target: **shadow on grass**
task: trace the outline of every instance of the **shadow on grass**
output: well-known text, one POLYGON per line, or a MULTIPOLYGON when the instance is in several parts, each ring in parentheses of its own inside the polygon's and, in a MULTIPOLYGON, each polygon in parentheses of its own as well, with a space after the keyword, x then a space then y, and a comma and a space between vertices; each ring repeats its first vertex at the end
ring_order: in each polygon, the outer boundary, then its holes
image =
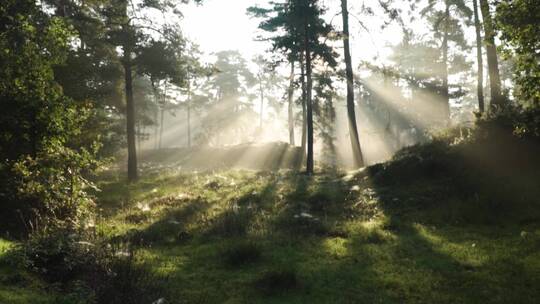
MULTIPOLYGON (((455 193, 452 176, 447 176, 438 165, 431 164, 426 168, 429 178, 408 179, 377 167, 366 170, 349 179, 338 173, 326 173, 310 177, 294 173, 260 173, 248 181, 264 180, 258 186, 248 187, 233 195, 223 194, 223 200, 214 203, 192 200, 166 210, 156 222, 140 232, 156 236, 153 246, 147 249, 156 259, 155 264, 170 280, 167 299, 180 299, 187 303, 221 303, 226 301, 244 303, 477 303, 532 303, 540 299, 540 294, 535 288, 540 282, 540 276, 524 262, 539 249, 536 245, 518 243, 518 236, 494 234, 490 225, 456 225, 455 221, 445 221, 440 206, 452 206, 453 200, 463 199, 463 195, 455 193), (234 253, 234 262, 230 262, 230 252, 234 253), (518 248, 510 253, 507 248, 518 248)), ((454 220, 463 215, 456 211, 454 220)))

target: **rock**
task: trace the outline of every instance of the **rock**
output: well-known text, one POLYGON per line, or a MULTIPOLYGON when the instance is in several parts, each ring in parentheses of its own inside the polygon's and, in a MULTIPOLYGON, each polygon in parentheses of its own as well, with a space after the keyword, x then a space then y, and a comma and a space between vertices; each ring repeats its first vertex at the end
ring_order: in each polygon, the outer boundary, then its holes
POLYGON ((159 298, 159 299, 151 303, 154 304, 166 304, 168 303, 165 298, 159 298))

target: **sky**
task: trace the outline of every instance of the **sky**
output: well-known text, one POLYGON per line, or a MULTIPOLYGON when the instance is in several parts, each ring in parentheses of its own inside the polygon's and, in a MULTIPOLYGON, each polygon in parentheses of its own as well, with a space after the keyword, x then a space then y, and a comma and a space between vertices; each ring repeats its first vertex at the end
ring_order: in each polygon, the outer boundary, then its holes
MULTIPOLYGON (((246 15, 247 8, 254 5, 267 6, 269 0, 205 0, 202 5, 188 4, 183 9, 184 18, 182 24, 185 36, 200 46, 201 50, 208 54, 224 50, 239 50, 246 59, 252 59, 254 55, 263 53, 271 48, 269 43, 254 40, 259 33, 257 27, 260 20, 254 19, 246 15)), ((360 59, 371 60, 376 56, 383 57, 389 54, 389 50, 385 47, 389 42, 396 43, 401 39, 401 32, 398 27, 392 25, 384 30, 384 34, 381 30, 382 18, 362 16, 361 19, 365 26, 370 29, 370 34, 359 26, 359 19, 354 16, 358 14, 362 4, 378 7, 376 4, 377 0, 366 0, 364 1, 351 1, 350 7, 351 47, 353 55, 353 65, 357 66, 360 59)), ((336 14, 340 8, 338 0, 325 0, 321 2, 331 8, 327 13, 326 19, 337 28, 341 28, 341 16, 336 14)), ((379 15, 384 15, 381 11, 379 15)))
POLYGON ((183 10, 184 18, 182 22, 184 33, 187 38, 199 45, 200 49, 206 53, 216 52, 226 50, 239 50, 247 59, 251 59, 254 55, 263 53, 270 48, 270 44, 263 42, 258 42, 253 40, 256 35, 258 20, 252 19, 246 15, 246 9, 250 6, 257 4, 263 4, 268 1, 252 0, 205 0, 203 5, 197 5, 191 4, 186 6, 183 10))
MULTIPOLYGON (((199 46, 199 50, 205 54, 201 59, 208 62, 214 61, 210 54, 226 50, 238 50, 249 63, 255 55, 267 53, 271 47, 270 43, 255 40, 261 33, 258 29, 259 19, 252 18, 245 13, 248 7, 257 5, 267 7, 270 0, 204 0, 202 5, 190 4, 183 5, 182 12, 184 17, 180 24, 186 38, 199 46)), ((402 38, 402 30, 394 21, 383 28, 383 24, 388 21, 387 14, 383 12, 377 0, 349 0, 351 47, 353 66, 356 70, 361 60, 365 60, 377 65, 390 63, 387 58, 391 53, 391 46, 399 43, 402 38), (372 8, 373 14, 361 13, 363 6, 372 8)), ((341 30, 342 22, 340 0, 319 0, 322 4, 329 8, 325 16, 326 21, 332 24, 337 31, 341 30)), ((416 34, 428 33, 430 29, 417 18, 415 22, 410 23, 408 19, 404 20, 416 34)), ((343 51, 342 44, 339 40, 335 45, 335 50, 341 55, 343 51)), ((402 1, 394 4, 402 4, 401 8, 406 13, 410 2, 402 1)), ((282 140, 286 140, 287 134, 273 134, 282 140)), ((340 92, 344 92, 344 83, 337 83, 340 92)), ((288 73, 288 68, 284 66, 283 74, 288 73)), ((173 138, 178 138, 178 134, 172 134, 173 138)), ((269 111, 265 108, 265 118, 269 111)), ((404 12, 403 17, 408 16, 404 12)), ((422 7, 422 2, 418 5, 422 7)))

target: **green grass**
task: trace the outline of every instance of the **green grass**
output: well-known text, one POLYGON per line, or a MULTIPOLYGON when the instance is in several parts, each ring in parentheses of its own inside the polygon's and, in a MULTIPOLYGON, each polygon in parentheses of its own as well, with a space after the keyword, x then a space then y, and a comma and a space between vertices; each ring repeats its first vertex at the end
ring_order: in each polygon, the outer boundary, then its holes
POLYGON ((10 256, 15 245, 14 243, 0 238, 0 303, 13 304, 21 304, 32 303, 43 304, 64 303, 55 292, 47 291, 43 283, 38 279, 12 264, 15 259, 10 256))
MULTIPOLYGON (((170 303, 536 303, 540 300, 540 223, 534 220, 523 221, 518 218, 501 219, 496 211, 489 208, 492 197, 480 195, 464 195, 448 183, 448 176, 389 181, 380 173, 381 167, 351 173, 327 172, 310 177, 289 171, 272 172, 234 171, 183 173, 175 171, 147 174, 138 182, 129 186, 116 174, 103 175, 97 184, 103 191, 96 194, 100 210, 97 232, 112 241, 127 242, 138 249, 138 256, 165 281, 163 297, 170 303)), ((46 293, 48 288, 34 278, 6 284, 6 278, 16 269, 3 265, 0 270, 0 303, 63 303, 46 293)), ((0 257, 13 244, 1 241, 0 257)), ((528 218, 537 219, 538 213, 529 212, 528 218)))
POLYGON ((446 197, 439 195, 442 185, 435 182, 389 187, 376 182, 364 171, 348 176, 332 173, 319 174, 313 177, 287 172, 226 171, 217 173, 178 174, 155 175, 144 178, 137 184, 122 188, 118 182, 102 181, 102 187, 108 183, 113 190, 100 193, 100 207, 106 210, 98 228, 104 235, 129 239, 140 247, 140 253, 167 282, 165 299, 180 303, 523 303, 539 302, 540 298, 540 227, 537 222, 508 222, 503 225, 488 225, 484 223, 444 221, 440 207, 455 203, 456 196, 446 197), (231 250, 245 250, 247 262, 230 261, 231 250), (257 248, 256 258, 251 258, 253 248, 244 249, 246 242, 257 248), (426 207, 423 200, 440 199, 426 207), (407 201, 407 196, 419 201, 407 201))

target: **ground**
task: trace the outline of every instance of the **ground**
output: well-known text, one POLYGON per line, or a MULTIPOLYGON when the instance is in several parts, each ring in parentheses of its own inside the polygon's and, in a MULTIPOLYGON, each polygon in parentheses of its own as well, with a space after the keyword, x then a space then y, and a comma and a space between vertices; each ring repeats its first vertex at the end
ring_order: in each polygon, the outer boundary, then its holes
MULTIPOLYGON (((399 183, 385 184, 378 167, 351 172, 324 171, 313 176, 289 171, 264 171, 224 170, 217 172, 185 172, 171 168, 155 168, 143 173, 140 182, 127 186, 121 174, 115 171, 102 174, 97 184, 102 192, 96 193, 99 215, 95 225, 96 233, 133 250, 138 262, 147 265, 159 276, 163 297, 170 303, 534 303, 540 301, 540 228, 537 219, 492 222, 493 218, 472 219, 459 212, 450 212, 456 197, 447 195, 447 180, 427 181, 421 179, 399 183)), ((15 275, 7 262, 0 266, 0 303, 57 303, 59 297, 46 293, 47 288, 29 275, 15 275)), ((16 245, 3 240, 0 244, 0 257, 9 254, 7 248, 16 245)))

